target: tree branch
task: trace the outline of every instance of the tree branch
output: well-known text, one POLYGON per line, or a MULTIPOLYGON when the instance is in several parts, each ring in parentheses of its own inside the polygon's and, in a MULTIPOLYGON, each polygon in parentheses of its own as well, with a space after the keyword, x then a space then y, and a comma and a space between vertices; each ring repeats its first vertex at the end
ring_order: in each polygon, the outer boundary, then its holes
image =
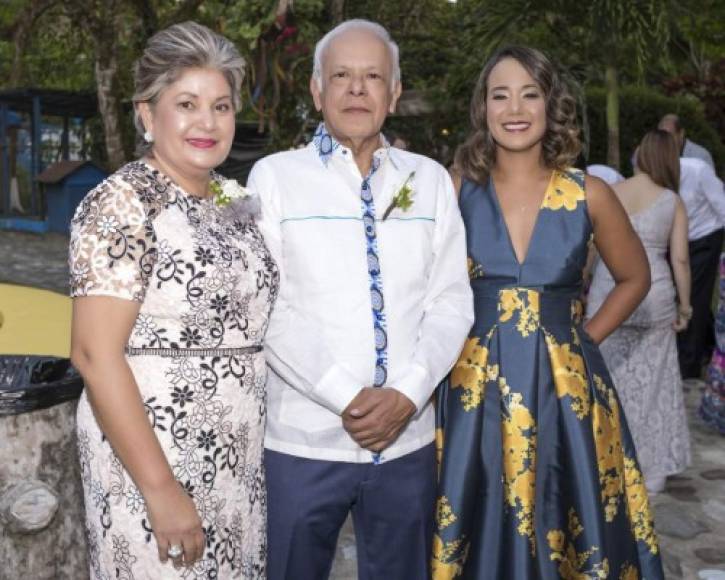
POLYGON ((198 9, 203 3, 204 0, 185 0, 180 3, 176 9, 163 19, 163 23, 161 24, 161 28, 164 28, 170 25, 192 19, 195 16, 198 9))
POLYGON ((23 57, 30 35, 35 24, 42 14, 51 7, 59 2, 59 0, 32 0, 18 16, 8 30, 12 32, 14 47, 13 63, 10 71, 9 87, 17 87, 22 78, 23 68, 23 57))
POLYGON ((159 28, 159 18, 151 2, 147 0, 128 0, 138 14, 141 20, 141 26, 143 38, 138 44, 142 46, 144 45, 146 40, 156 32, 159 28))

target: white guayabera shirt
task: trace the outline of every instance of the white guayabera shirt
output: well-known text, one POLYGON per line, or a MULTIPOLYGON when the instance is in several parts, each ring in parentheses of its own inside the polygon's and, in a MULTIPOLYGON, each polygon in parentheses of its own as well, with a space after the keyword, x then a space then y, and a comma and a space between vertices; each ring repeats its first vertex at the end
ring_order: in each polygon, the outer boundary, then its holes
MULTIPOLYGON (((367 240, 362 218, 361 190, 363 179, 349 150, 328 139, 324 153, 316 140, 303 149, 274 154, 259 161, 252 170, 247 187, 261 196, 262 214, 259 226, 282 274, 280 294, 272 314, 266 340, 269 373, 266 448, 306 458, 363 463, 372 462, 373 454, 359 447, 343 428, 340 415, 363 387, 373 385, 376 359, 367 240)), ((377 251, 382 281, 387 339, 387 380, 384 386, 399 390, 416 405, 417 412, 395 442, 380 456, 381 461, 391 460, 422 448, 434 440, 434 412, 430 397, 457 358, 473 320, 472 295, 467 274, 465 232, 450 178, 444 168, 433 160, 384 145, 375 153, 377 169, 369 180, 376 210, 377 251), (381 221, 384 210, 413 171, 413 206, 406 211, 396 208, 385 221, 381 221)))

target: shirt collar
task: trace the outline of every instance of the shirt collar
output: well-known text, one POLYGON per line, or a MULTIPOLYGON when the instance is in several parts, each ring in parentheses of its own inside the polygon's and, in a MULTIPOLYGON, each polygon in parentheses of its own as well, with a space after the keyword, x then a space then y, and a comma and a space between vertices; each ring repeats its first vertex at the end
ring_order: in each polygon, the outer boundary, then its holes
MULTIPOLYGON (((346 158, 351 155, 350 150, 338 142, 327 130, 323 121, 318 126, 313 136, 312 141, 321 160, 325 166, 328 166, 330 160, 336 155, 340 155, 346 158)), ((378 168, 385 159, 389 158, 395 167, 398 167, 394 157, 391 153, 394 150, 382 133, 380 135, 381 147, 374 152, 373 165, 374 170, 378 168)))

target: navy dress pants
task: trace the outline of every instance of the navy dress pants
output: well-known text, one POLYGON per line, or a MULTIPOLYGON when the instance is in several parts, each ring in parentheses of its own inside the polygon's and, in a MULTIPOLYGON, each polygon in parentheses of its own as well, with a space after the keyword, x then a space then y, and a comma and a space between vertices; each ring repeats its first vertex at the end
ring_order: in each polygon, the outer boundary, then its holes
POLYGON ((714 343, 714 328, 712 308, 712 302, 714 287, 718 275, 719 257, 723 247, 723 228, 703 237, 689 242, 691 278, 691 302, 693 313, 688 327, 677 336, 680 367, 683 378, 700 378, 703 365, 710 357, 710 351, 714 343))
POLYGON ((268 580, 325 580, 329 577, 339 532, 348 514, 352 512, 357 548, 358 576, 359 580, 425 580, 429 579, 435 500, 435 446, 431 444, 403 457, 379 464, 362 464, 308 459, 266 450, 265 458, 268 492, 268 580))

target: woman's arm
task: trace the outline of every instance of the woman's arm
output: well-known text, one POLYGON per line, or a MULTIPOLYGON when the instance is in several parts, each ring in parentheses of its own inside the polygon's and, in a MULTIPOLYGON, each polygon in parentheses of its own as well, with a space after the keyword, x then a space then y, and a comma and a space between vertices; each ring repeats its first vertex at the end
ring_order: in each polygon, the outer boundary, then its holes
POLYGON ((77 297, 73 301, 71 360, 84 379, 88 398, 99 426, 146 501, 150 522, 156 538, 160 561, 166 561, 168 548, 172 543, 184 547, 184 563, 189 565, 202 556, 204 537, 199 516, 192 501, 176 481, 163 451, 147 418, 143 401, 131 370, 125 359, 124 350, 140 307, 138 302, 106 296, 77 297))
POLYGON ((692 315, 692 308, 690 303, 691 281, 688 240, 688 220, 686 210, 681 198, 677 195, 675 213, 669 242, 670 258, 678 300, 678 312, 677 317, 673 324, 675 331, 680 332, 686 328, 692 315))
POLYGON ((595 246, 601 258, 613 277, 615 285, 597 312, 586 325, 586 331, 596 343, 600 343, 623 322, 628 318, 644 298, 649 290, 650 284, 650 271, 646 254, 639 238, 632 227, 628 216, 615 194, 608 185, 596 177, 586 176, 586 186, 589 214, 593 225, 595 246))

